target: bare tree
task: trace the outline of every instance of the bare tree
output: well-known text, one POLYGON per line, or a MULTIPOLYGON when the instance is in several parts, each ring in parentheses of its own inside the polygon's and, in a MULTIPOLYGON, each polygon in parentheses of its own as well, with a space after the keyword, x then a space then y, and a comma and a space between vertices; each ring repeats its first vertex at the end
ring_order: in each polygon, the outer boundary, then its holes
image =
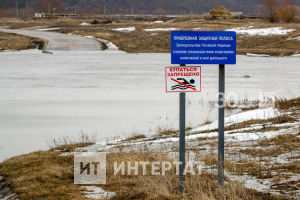
POLYGON ((276 21, 276 12, 278 8, 278 4, 277 0, 263 0, 263 3, 262 1, 264 15, 267 17, 270 22, 272 22, 272 23, 276 21))
POLYGON ((280 7, 279 8, 277 12, 277 15, 280 20, 280 21, 288 23, 293 22, 295 19, 296 14, 297 16, 298 9, 297 5, 293 2, 290 2, 286 0, 284 0, 280 7))

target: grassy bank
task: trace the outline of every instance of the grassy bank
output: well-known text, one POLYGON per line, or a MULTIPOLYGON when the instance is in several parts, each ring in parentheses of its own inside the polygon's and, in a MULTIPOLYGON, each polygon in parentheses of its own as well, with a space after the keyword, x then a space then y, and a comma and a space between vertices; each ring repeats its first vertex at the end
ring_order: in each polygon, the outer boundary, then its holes
POLYGON ((37 48, 37 47, 41 49, 44 47, 45 43, 45 41, 41 39, 29 37, 12 33, 8 33, 0 32, 0 51, 7 50, 23 50, 37 48))
MULTIPOLYGON (((177 130, 170 130, 158 129, 156 137, 149 138, 142 134, 137 134, 116 142, 111 141, 107 146, 107 181, 105 185, 97 186, 109 191, 116 192, 115 200, 128 199, 160 199, 169 200, 173 199, 242 200, 275 200, 288 199, 299 191, 299 182, 295 177, 300 174, 300 166, 299 162, 300 156, 300 128, 299 124, 300 114, 300 98, 289 100, 278 99, 275 107, 282 113, 275 118, 260 120, 251 120, 228 126, 226 130, 226 135, 244 135, 256 133, 257 135, 269 132, 276 135, 267 138, 247 141, 232 140, 225 143, 226 158, 225 163, 225 185, 223 189, 218 186, 216 173, 217 163, 217 137, 201 137, 187 140, 187 158, 191 154, 195 155, 195 160, 199 159, 203 164, 203 169, 200 175, 186 175, 186 191, 182 194, 179 189, 178 177, 174 168, 167 172, 165 176, 159 176, 151 175, 151 168, 146 167, 146 175, 142 175, 143 171, 140 167, 137 175, 114 175, 114 162, 153 162, 172 161, 172 154, 178 151, 178 143, 166 142, 162 144, 161 148, 154 146, 153 142, 162 138, 177 136, 177 130), (271 189, 282 195, 278 196, 264 192, 258 192, 260 185, 254 186, 258 191, 247 188, 240 182, 245 177, 260 184, 269 185, 271 189)), ((77 141, 67 138, 50 140, 49 144, 50 150, 36 152, 11 158, 0 164, 0 176, 4 177, 6 182, 20 198, 25 200, 40 199, 70 199, 83 200, 87 198, 84 194, 87 190, 73 183, 73 164, 74 160, 72 152, 86 150, 75 148, 91 146, 96 140, 83 134, 77 141)), ((211 129, 206 131, 191 133, 188 136, 208 134, 217 130, 211 129)))
MULTIPOLYGON (((204 172, 200 175, 194 176, 188 176, 186 180, 186 192, 182 195, 179 191, 178 176, 176 176, 174 170, 170 171, 164 176, 154 176, 150 175, 144 176, 129 176, 113 175, 113 161, 154 161, 158 162, 171 160, 165 154, 157 152, 145 152, 143 153, 130 152, 126 153, 111 153, 107 155, 107 184, 100 187, 110 191, 114 191, 118 194, 111 199, 162 199, 166 200, 170 199, 196 199, 221 200, 225 199, 234 200, 242 200, 246 199, 253 200, 278 200, 283 198, 261 193, 247 189, 237 182, 227 181, 223 190, 217 185, 217 176, 204 172)), ((78 185, 73 185, 73 156, 60 156, 61 152, 58 152, 53 149, 49 151, 40 151, 12 158, 0 164, 0 174, 4 176, 6 182, 18 196, 22 200, 45 199, 49 199, 71 200, 69 199, 83 200, 87 199, 82 192, 86 191, 78 185)), ((64 145, 64 151, 74 151, 74 146, 64 145)), ((81 144, 75 146, 86 146, 81 144)), ((149 168, 147 174, 150 174, 149 168)))

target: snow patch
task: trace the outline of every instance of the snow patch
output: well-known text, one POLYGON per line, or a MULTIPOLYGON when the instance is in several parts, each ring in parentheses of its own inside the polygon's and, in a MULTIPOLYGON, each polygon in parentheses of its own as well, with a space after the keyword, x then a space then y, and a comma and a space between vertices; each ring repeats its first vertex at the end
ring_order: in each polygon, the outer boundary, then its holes
MULTIPOLYGON (((266 108, 264 109, 260 109, 252 110, 240 113, 239 113, 225 117, 225 126, 246 121, 260 119, 265 119, 272 118, 278 116, 280 114, 278 110, 273 108, 266 108)), ((199 127, 192 130, 191 129, 191 133, 195 132, 199 132, 207 130, 212 130, 217 128, 218 126, 218 122, 217 120, 209 124, 202 126, 199 127)))
POLYGON ((280 194, 274 190, 272 190, 270 186, 267 184, 260 183, 255 177, 248 175, 241 175, 243 176, 234 175, 227 173, 225 173, 226 175, 227 176, 232 180, 238 181, 244 183, 245 187, 251 189, 261 192, 265 192, 270 191, 274 194, 280 194))
POLYGON ((116 28, 110 29, 114 31, 125 32, 131 32, 136 30, 136 28, 134 27, 128 27, 124 28, 116 28))
POLYGON ((74 154, 74 152, 64 152, 59 155, 63 157, 73 156, 74 154))
POLYGON ((176 28, 155 28, 151 29, 142 29, 147 32, 164 31, 174 31, 178 29, 176 28))
POLYGON ((90 199, 109 199, 115 196, 117 194, 114 192, 106 191, 99 187, 93 186, 83 186, 80 188, 87 190, 89 190, 84 192, 85 196, 90 199))
POLYGON ((245 54, 249 57, 270 57, 270 55, 264 54, 258 54, 250 53, 245 54))
POLYGON ((104 151, 108 148, 107 147, 104 143, 97 143, 86 147, 78 148, 75 149, 75 151, 79 151, 79 152, 83 151, 92 152, 99 152, 104 151))
POLYGON ((85 22, 83 22, 79 25, 82 26, 90 26, 92 24, 85 22))
POLYGON ((97 40, 104 43, 107 47, 106 51, 107 50, 119 50, 119 48, 113 43, 111 41, 99 38, 96 38, 97 40))
POLYGON ((87 38, 94 39, 94 37, 92 36, 84 36, 87 38))
POLYGON ((296 37, 290 37, 286 39, 288 40, 300 40, 300 36, 296 37))
POLYGON ((164 23, 164 21, 162 21, 158 20, 160 21, 154 21, 150 23, 152 24, 157 24, 164 23))
POLYGON ((227 31, 234 31, 238 34, 247 34, 253 36, 258 35, 262 36, 279 35, 285 35, 291 32, 295 31, 295 29, 282 29, 282 27, 265 28, 253 29, 251 28, 253 27, 238 27, 240 28, 235 28, 224 30, 227 31))
POLYGON ((143 23, 145 24, 160 24, 165 22, 163 21, 159 20, 158 21, 148 22, 143 23))
POLYGON ((62 29, 58 27, 54 27, 56 28, 48 28, 36 29, 39 31, 49 31, 62 29))
POLYGON ((294 54, 292 55, 290 56, 292 57, 300 57, 300 54, 294 54))

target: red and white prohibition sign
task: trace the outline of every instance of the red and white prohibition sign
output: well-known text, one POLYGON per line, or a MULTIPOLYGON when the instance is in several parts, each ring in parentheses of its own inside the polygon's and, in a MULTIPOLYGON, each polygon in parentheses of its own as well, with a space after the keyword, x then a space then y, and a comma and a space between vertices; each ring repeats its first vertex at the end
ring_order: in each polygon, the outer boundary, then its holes
POLYGON ((172 92, 201 92, 201 67, 199 66, 181 66, 179 67, 166 67, 165 70, 166 90, 167 93, 172 92))

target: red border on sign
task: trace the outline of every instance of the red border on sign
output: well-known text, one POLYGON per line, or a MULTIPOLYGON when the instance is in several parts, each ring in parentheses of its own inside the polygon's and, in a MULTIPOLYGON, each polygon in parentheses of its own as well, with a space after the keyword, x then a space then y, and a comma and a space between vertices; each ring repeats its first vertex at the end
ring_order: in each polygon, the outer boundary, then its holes
POLYGON ((202 70, 201 66, 174 66, 172 67, 165 67, 165 85, 166 93, 182 93, 180 92, 189 93, 197 93, 202 92, 202 70), (166 71, 167 73, 167 68, 178 68, 180 67, 193 67, 200 68, 200 91, 167 91, 167 78, 166 71))

